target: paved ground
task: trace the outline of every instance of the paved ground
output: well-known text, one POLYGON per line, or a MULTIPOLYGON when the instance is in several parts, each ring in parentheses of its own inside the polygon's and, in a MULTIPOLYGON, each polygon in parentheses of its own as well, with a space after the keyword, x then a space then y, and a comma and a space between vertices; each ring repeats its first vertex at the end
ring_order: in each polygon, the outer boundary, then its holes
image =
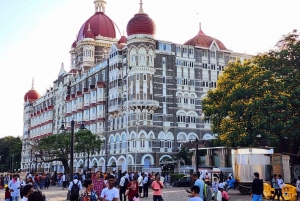
MULTIPOLYGON (((187 201, 188 199, 186 191, 185 193, 185 188, 172 187, 168 187, 163 190, 164 194, 164 201, 187 201)), ((64 201, 66 200, 67 190, 62 190, 61 187, 54 187, 52 186, 48 189, 42 190, 42 191, 46 196, 50 198, 50 201, 64 201)), ((230 200, 233 201, 251 201, 250 195, 246 196, 245 195, 241 195, 237 190, 231 190, 230 189, 229 194, 231 198, 230 200)), ((139 200, 144 201, 152 201, 152 192, 149 188, 149 197, 147 198, 142 198, 139 200)), ((0 191, 0 201, 4 201, 4 191, 2 188, 0 191)))

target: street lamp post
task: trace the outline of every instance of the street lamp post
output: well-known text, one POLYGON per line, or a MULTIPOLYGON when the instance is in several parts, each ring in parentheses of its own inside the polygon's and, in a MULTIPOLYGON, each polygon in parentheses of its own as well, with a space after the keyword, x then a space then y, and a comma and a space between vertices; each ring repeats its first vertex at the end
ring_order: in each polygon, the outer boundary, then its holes
POLYGON ((71 132, 70 147, 70 179, 73 179, 73 173, 74 157, 74 124, 75 126, 74 118, 71 122, 71 132))
POLYGON ((198 138, 196 138, 196 155, 195 153, 196 157, 196 174, 198 172, 199 162, 198 149, 198 141, 199 143, 198 138))
MULTIPOLYGON (((75 122, 73 118, 71 121, 71 128, 70 145, 70 172, 69 170, 70 179, 73 179, 74 173, 73 175, 74 163, 74 132, 75 122)), ((67 123, 66 122, 62 122, 62 126, 61 126, 60 130, 66 130, 63 123, 67 123)), ((83 121, 82 122, 80 128, 81 129, 85 129, 83 121)))

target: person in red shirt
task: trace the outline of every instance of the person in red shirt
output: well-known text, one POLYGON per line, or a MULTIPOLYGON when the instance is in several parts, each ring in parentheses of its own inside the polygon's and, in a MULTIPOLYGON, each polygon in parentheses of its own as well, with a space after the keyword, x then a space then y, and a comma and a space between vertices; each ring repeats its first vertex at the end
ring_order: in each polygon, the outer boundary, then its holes
POLYGON ((133 177, 133 180, 128 184, 127 189, 129 191, 128 194, 128 199, 129 201, 133 201, 133 199, 136 195, 138 192, 139 186, 137 180, 137 178, 135 177, 133 177))

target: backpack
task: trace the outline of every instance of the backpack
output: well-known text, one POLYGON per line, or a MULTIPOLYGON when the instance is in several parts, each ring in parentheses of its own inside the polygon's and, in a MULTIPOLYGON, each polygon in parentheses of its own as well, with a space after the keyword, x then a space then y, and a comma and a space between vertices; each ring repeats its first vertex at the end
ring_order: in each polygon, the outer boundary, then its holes
POLYGON ((72 181, 73 185, 71 189, 71 193, 70 191, 72 198, 78 198, 79 196, 79 184, 78 186, 79 181, 78 179, 77 183, 74 183, 74 181, 72 181))
POLYGON ((129 183, 128 177, 127 179, 125 176, 125 180, 124 185, 127 189, 127 187, 129 183))
POLYGON ((203 190, 204 194, 204 201, 211 201, 212 199, 212 193, 208 185, 206 184, 204 184, 204 192, 203 190))

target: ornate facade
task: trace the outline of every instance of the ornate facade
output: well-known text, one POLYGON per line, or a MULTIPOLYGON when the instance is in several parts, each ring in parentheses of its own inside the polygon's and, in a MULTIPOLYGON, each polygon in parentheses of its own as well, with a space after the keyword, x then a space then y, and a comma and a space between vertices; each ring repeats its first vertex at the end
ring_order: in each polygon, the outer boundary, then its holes
MULTIPOLYGON (((105 0, 94 0, 96 13, 83 24, 70 50, 71 60, 71 69, 67 72, 62 64, 58 77, 51 88, 41 97, 33 88, 24 96, 24 123, 23 144, 21 168, 25 170, 37 168, 47 171, 63 171, 62 165, 56 162, 48 163, 35 162, 29 143, 33 139, 38 139, 48 135, 59 134, 62 122, 67 122, 66 127, 70 130, 70 121, 75 119, 75 132, 83 121, 87 128, 105 142, 98 152, 90 157, 90 167, 96 167, 104 172, 106 167, 115 167, 122 170, 140 170, 144 168, 159 167, 159 162, 166 157, 171 158, 178 150, 183 142, 196 139, 210 140, 213 136, 210 130, 210 122, 202 120, 201 102, 207 91, 217 86, 218 76, 230 60, 242 59, 250 59, 249 55, 238 54, 228 50, 222 42, 204 34, 201 28, 197 35, 183 44, 177 44, 167 41, 160 40, 155 37, 156 27, 154 22, 143 10, 141 1, 139 11, 129 22, 127 26, 127 38, 123 36, 116 40, 116 25, 105 13, 105 0)), ((82 167, 86 167, 87 161, 83 153, 75 153, 74 158, 74 171, 81 171, 82 167)))

